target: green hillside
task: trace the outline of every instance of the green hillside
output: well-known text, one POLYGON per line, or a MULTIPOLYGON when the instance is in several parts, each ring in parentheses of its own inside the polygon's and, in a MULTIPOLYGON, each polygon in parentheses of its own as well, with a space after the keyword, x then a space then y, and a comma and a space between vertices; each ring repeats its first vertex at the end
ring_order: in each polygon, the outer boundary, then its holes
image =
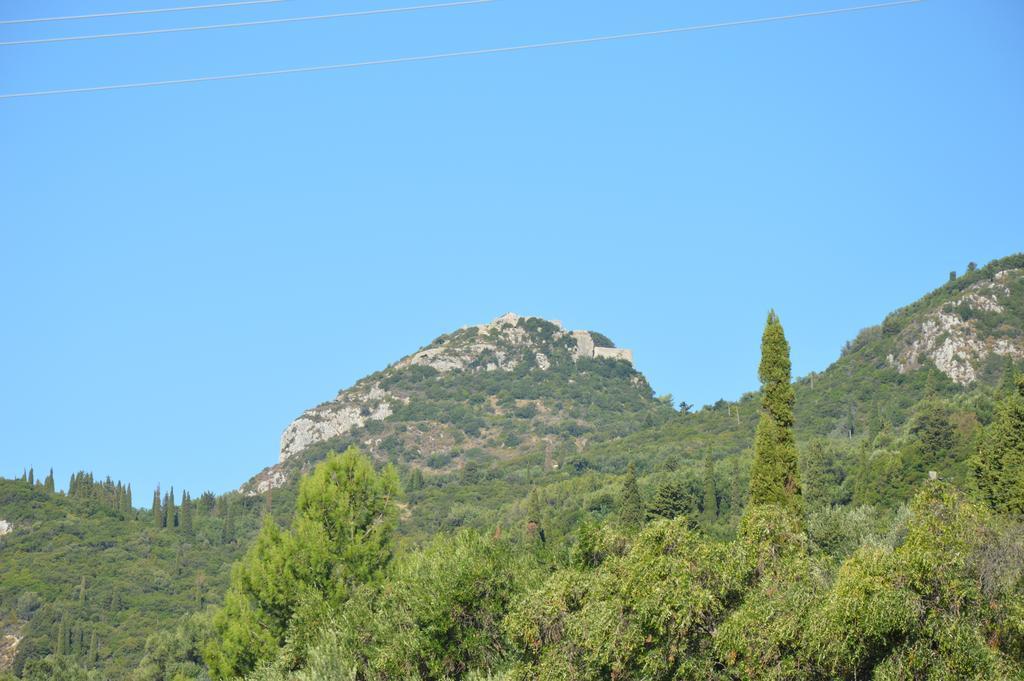
MULTIPOLYGON (((146 493, 127 506, 122 486, 82 474, 70 495, 51 491, 40 481, 0 480, 0 518, 11 525, 0 541, 0 668, 28 678, 205 678, 209 646, 217 641, 209 609, 225 600, 233 564, 253 545, 249 566, 286 564, 302 552, 289 534, 268 534, 252 545, 265 514, 287 532, 299 532, 292 514, 304 504, 299 486, 332 451, 361 448, 378 471, 391 464, 402 484, 387 550, 364 583, 320 603, 308 593, 289 607, 275 635, 294 635, 292 617, 306 617, 301 641, 289 645, 266 678, 305 664, 325 678, 414 678, 486 678, 488 673, 537 678, 756 678, 749 654, 789 679, 866 673, 901 642, 910 660, 919 646, 947 646, 959 636, 989 636, 994 657, 972 647, 975 663, 999 677, 1024 651, 1016 624, 1019 573, 1005 567, 1020 538, 1014 520, 981 498, 974 459, 1014 393, 1015 367, 1024 365, 1024 256, 1017 255, 973 269, 858 335, 826 370, 795 380, 795 435, 802 488, 800 522, 761 518, 792 558, 765 568, 743 529, 761 393, 681 413, 654 392, 624 354, 594 351, 614 344, 597 332, 569 332, 553 321, 510 315, 448 334, 300 416, 282 438, 283 459, 228 495, 192 498, 186 529, 180 494, 166 527, 167 498, 158 498, 156 517, 146 493), (864 571, 903 588, 918 576, 915 560, 946 560, 963 535, 933 547, 922 535, 947 509, 956 509, 959 532, 997 539, 996 578, 966 563, 956 578, 998 595, 998 615, 983 615, 978 594, 970 595, 970 621, 960 631, 906 627, 857 644, 886 651, 850 657, 826 646, 829 629, 813 641, 773 639, 771 651, 742 637, 742 619, 760 616, 752 603, 766 573, 789 585, 795 571, 814 576, 789 604, 793 628, 841 596, 842 580, 864 571), (668 642, 661 638, 669 620, 631 622, 619 633, 607 628, 608 608, 655 608, 641 592, 657 593, 663 569, 709 588, 705 605, 670 601, 672 617, 696 618, 734 638, 720 651, 696 632, 668 642), (627 496, 649 529, 621 527, 627 496), (722 564, 721 572, 690 560, 669 544, 722 564), (397 666, 403 645, 420 656, 414 667, 397 666), (676 663, 681 654, 702 662, 691 668, 676 663), (902 548, 907 536, 919 536, 914 550, 902 548)), ((887 595, 922 617, 948 621, 956 607, 935 607, 925 590, 955 587, 920 582, 887 595)), ((895 672, 879 678, 927 678, 931 672, 895 672)), ((309 587, 291 571, 297 594, 309 587)))

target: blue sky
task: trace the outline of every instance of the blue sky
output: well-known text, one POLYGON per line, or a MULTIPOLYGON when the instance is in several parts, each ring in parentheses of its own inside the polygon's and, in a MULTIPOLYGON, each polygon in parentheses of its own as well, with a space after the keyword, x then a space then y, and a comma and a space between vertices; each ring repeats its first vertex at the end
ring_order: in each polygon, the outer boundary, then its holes
MULTIPOLYGON (((778 309, 791 341, 796 373, 824 369, 859 330, 945 281, 948 272, 1024 249, 1024 3, 928 0, 900 8, 640 40, 350 71, 0 102, 0 475, 54 466, 61 486, 78 467, 130 481, 140 500, 155 486, 226 491, 276 459, 280 432, 297 414, 444 332, 510 311, 561 319, 570 327, 600 330, 634 353, 655 389, 699 405, 755 388, 758 338, 768 308, 778 309)), ((751 2, 619 2, 500 0, 477 6, 294 25, 0 48, 0 93, 219 74, 490 47, 840 7, 838 0, 751 2)), ((0 41, 401 6, 381 0, 295 0, 267 6, 117 19, 0 27, 0 41)), ((6 18, 81 13, 80 1, 0 2, 6 18)), ((94 0, 90 12, 175 5, 177 0, 94 0)))

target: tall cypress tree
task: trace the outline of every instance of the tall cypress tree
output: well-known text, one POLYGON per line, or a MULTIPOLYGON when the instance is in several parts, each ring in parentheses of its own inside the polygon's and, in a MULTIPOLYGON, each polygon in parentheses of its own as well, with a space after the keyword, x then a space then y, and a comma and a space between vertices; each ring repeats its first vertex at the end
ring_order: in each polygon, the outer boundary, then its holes
POLYGON ((714 477, 714 469, 710 450, 706 455, 704 461, 703 502, 703 516, 705 524, 708 525, 714 522, 718 514, 716 489, 714 477))
POLYGON ((800 485, 797 466, 797 456, 793 428, 793 411, 795 395, 791 380, 791 366, 788 343, 778 317, 773 309, 768 315, 762 339, 759 375, 762 385, 762 400, 760 417, 755 436, 755 452, 750 481, 750 505, 776 504, 796 511, 800 509, 800 485))
POLYGON ((627 468, 626 476, 620 497, 618 507, 620 520, 625 527, 632 529, 637 529, 643 525, 645 518, 645 507, 638 486, 634 462, 630 462, 627 468))
POLYGON ((175 504, 173 487, 171 487, 168 497, 167 515, 166 526, 170 528, 173 528, 177 526, 177 514, 175 504))
POLYGON ((61 656, 68 653, 68 647, 69 633, 67 612, 63 612, 58 628, 58 631, 55 648, 55 654, 61 656))
POLYGON ((55 486, 53 473, 53 469, 51 467, 49 473, 45 479, 44 485, 46 492, 53 493, 55 490, 55 486))
POLYGON ((159 529, 163 526, 163 515, 161 505, 159 484, 153 493, 152 507, 152 511, 154 526, 159 529))
POLYGON ((977 485, 982 497, 989 506, 999 512, 1018 514, 1024 513, 1024 377, 1016 377, 1016 389, 1006 396, 998 405, 995 418, 986 430, 974 461, 974 471, 977 485))
POLYGON ((187 491, 184 491, 182 496, 180 522, 181 528, 184 534, 189 535, 193 534, 192 508, 191 499, 187 491))
POLYGON ((87 662, 88 666, 93 667, 98 661, 99 656, 98 651, 98 641, 96 631, 92 632, 87 662))
POLYGON ((34 485, 34 469, 30 467, 29 469, 28 476, 28 480, 29 485, 34 485))
POLYGON ((133 508, 132 499, 132 492, 130 482, 127 487, 125 492, 124 505, 124 509, 125 513, 131 512, 133 508))

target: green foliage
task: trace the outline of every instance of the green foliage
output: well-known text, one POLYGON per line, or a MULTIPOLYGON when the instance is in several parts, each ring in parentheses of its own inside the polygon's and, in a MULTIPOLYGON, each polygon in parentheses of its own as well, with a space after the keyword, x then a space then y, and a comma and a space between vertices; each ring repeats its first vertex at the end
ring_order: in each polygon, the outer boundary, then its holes
POLYGON ((989 507, 1002 513, 1024 514, 1024 378, 1017 378, 1016 390, 1008 393, 998 406, 994 421, 986 430, 974 460, 974 473, 980 493, 989 507))
POLYGON ((628 467, 618 502, 619 518, 624 527, 635 530, 642 526, 646 515, 643 501, 637 483, 635 464, 631 462, 628 467))
POLYGON ((715 667, 707 655, 711 642, 707 634, 721 618, 728 604, 741 594, 748 570, 731 545, 703 541, 683 520, 655 521, 633 540, 605 536, 599 543, 606 547, 592 569, 568 568, 559 571, 523 599, 509 617, 507 628, 523 660, 515 669, 514 679, 640 679, 707 678, 715 667))
MULTIPOLYGON (((194 537, 186 538, 180 533, 154 529, 150 513, 126 507, 127 487, 122 486, 122 503, 116 503, 117 483, 95 480, 90 474, 76 474, 74 494, 47 493, 45 483, 30 487, 26 481, 0 479, 0 517, 11 522, 15 529, 0 540, 0 614, 22 639, 14 663, 13 671, 23 673, 30 663, 55 653, 60 640, 65 658, 101 679, 125 679, 143 655, 146 638, 154 632, 173 630, 176 621, 201 606, 202 600, 223 595, 230 574, 223 568, 239 557, 239 546, 222 546, 217 539, 223 519, 203 511, 194 515, 194 537), (96 639, 96 651, 91 651, 93 635, 96 639), (64 620, 64 637, 59 633, 64 620)), ((247 513, 239 518, 239 534, 246 542, 255 530, 256 516, 248 510, 248 501, 238 500, 247 513)))
MULTIPOLYGON (((274 659, 290 638, 310 636, 311 632, 295 625, 309 619, 309 613, 343 604, 354 588, 371 580, 386 567, 392 556, 392 539, 397 520, 398 474, 390 467, 378 474, 367 457, 352 447, 341 455, 331 454, 301 484, 291 529, 282 531, 270 517, 265 518, 263 527, 242 561, 235 565, 223 607, 213 617, 215 639, 205 648, 205 658, 215 678, 228 678, 249 673, 262 663, 274 659)), ((302 643, 291 649, 287 655, 302 656, 302 643)), ((298 665, 301 657, 291 660, 298 665)))
POLYGON ((421 678, 426 679, 463 678, 469 670, 495 670, 509 661, 509 650, 502 623, 514 600, 527 590, 537 576, 532 556, 506 540, 489 538, 470 530, 437 538, 424 549, 401 559, 385 585, 364 587, 332 620, 331 625, 310 652, 306 678, 325 678, 332 670, 353 669, 361 679, 421 678))
POLYGON ((755 437, 755 452, 750 484, 750 503, 754 505, 775 504, 796 510, 800 509, 800 486, 793 426, 793 409, 795 394, 791 382, 791 369, 788 344, 777 315, 772 310, 768 316, 762 339, 759 377, 762 383, 762 396, 761 413, 755 437))

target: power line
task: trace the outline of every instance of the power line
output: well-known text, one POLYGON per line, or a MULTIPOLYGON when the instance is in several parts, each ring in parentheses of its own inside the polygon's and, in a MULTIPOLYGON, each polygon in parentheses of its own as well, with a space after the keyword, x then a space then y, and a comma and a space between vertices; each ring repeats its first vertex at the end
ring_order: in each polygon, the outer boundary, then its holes
POLYGON ((285 2, 289 0, 240 0, 233 2, 226 2, 210 4, 163 8, 111 12, 80 15, 19 19, 0 20, 0 25, 21 24, 102 18, 175 12, 228 8, 243 6, 273 4, 285 2))
POLYGON ((0 99, 5 99, 144 88, 151 87, 244 79, 261 77, 340 70, 383 65, 432 61, 463 57, 515 52, 555 47, 580 45, 682 33, 778 22, 795 19, 835 15, 921 3, 924 0, 897 0, 893 2, 879 3, 800 13, 671 28, 640 32, 625 33, 518 45, 355 62, 201 77, 110 85, 5 94, 0 94, 0 99))
POLYGON ((402 13, 422 10, 448 8, 488 3, 495 0, 459 0, 453 2, 345 12, 320 15, 282 18, 230 23, 169 28, 138 31, 34 39, 0 42, 0 46, 15 46, 126 37, 147 36, 151 35, 271 25, 384 14, 402 13))

